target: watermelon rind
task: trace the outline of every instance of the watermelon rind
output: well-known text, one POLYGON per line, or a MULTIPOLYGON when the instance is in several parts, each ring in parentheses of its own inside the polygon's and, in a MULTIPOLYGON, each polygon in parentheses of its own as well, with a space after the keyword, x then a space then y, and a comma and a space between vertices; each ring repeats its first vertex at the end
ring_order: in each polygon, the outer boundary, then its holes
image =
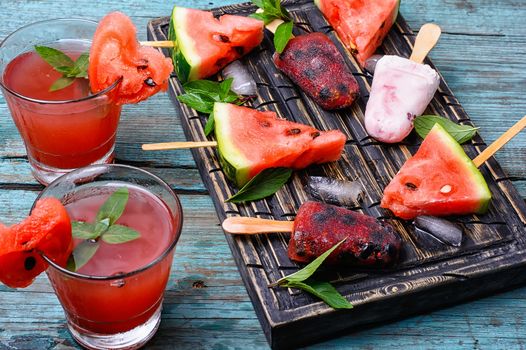
POLYGON ((479 204, 479 208, 474 212, 481 214, 487 212, 492 195, 488 186, 482 174, 477 167, 464 151, 462 147, 440 124, 436 123, 431 130, 430 133, 436 132, 442 140, 442 147, 448 147, 456 157, 459 163, 464 163, 466 171, 471 177, 472 182, 475 187, 478 194, 479 204))
POLYGON ((231 131, 230 126, 230 108, 231 104, 215 102, 213 112, 215 124, 215 133, 218 146, 219 161, 226 176, 239 187, 245 184, 249 180, 250 164, 248 160, 241 152, 238 148, 236 148, 232 141, 234 137, 230 135, 231 131))
POLYGON ((170 22, 168 39, 174 41, 175 46, 172 50, 172 57, 175 69, 179 79, 183 83, 196 79, 197 75, 196 69, 193 67, 198 67, 201 61, 201 59, 195 49, 196 43, 186 30, 187 26, 193 24, 187 24, 187 14, 189 10, 185 8, 174 6, 170 22))

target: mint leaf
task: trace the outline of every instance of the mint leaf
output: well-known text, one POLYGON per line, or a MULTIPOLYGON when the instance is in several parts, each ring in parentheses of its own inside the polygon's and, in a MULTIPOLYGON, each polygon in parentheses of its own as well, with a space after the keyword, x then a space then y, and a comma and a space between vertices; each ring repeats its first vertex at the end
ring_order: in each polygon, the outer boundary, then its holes
POLYGON ((110 220, 109 218, 105 218, 95 224, 94 230, 95 238, 96 238, 100 236, 105 232, 107 231, 107 230, 110 226, 110 220))
POLYGON ((74 82, 75 79, 70 77, 60 77, 50 86, 49 91, 53 92, 54 91, 60 90, 70 85, 74 82))
POLYGON ((280 279, 272 285, 278 285, 284 283, 296 282, 300 282, 304 281, 313 275, 315 272, 332 252, 338 248, 347 238, 345 238, 336 244, 318 257, 313 261, 300 270, 290 275, 284 277, 280 279))
POLYGON ((233 82, 233 78, 229 78, 224 80, 219 84, 220 92, 220 96, 219 94, 220 101, 223 101, 228 97, 231 90, 230 91, 233 82))
POLYGON ((115 244, 128 242, 136 239, 140 237, 140 233, 134 229, 121 225, 116 224, 109 227, 106 232, 102 236, 102 240, 106 242, 106 243, 115 244))
POLYGON ((288 181, 292 174, 292 170, 288 168, 269 168, 260 172, 247 183, 234 195, 226 200, 226 202, 238 203, 260 199, 264 198, 273 194, 276 192, 288 181))
MULTIPOLYGON (((214 102, 233 103, 241 105, 247 100, 230 90, 234 78, 228 78, 221 82, 217 82, 208 80, 197 80, 189 82, 183 85, 185 92, 183 95, 177 96, 178 100, 183 103, 201 113, 210 114, 213 112, 214 102)), ((204 129, 205 135, 208 136, 214 129, 215 124, 212 114, 208 119, 204 129)))
POLYGON ((202 94, 192 93, 185 93, 185 94, 177 96, 178 100, 183 103, 199 112, 204 113, 211 113, 213 110, 214 100, 207 96, 203 96, 202 94))
POLYGON ((75 78, 88 78, 89 53, 84 53, 79 56, 75 62, 71 58, 61 51, 54 48, 43 46, 34 46, 35 50, 40 57, 50 65, 58 72, 62 74, 62 77, 58 78, 51 86, 48 90, 52 92, 60 90, 72 84, 75 78))
POLYGON ((101 222, 105 219, 109 219, 107 227, 113 225, 117 219, 121 216, 124 210, 128 200, 129 194, 128 188, 124 187, 121 187, 112 194, 99 209, 96 218, 96 222, 101 222))
POLYGON ((212 131, 213 133, 215 126, 215 124, 214 115, 212 111, 209 116, 205 125, 204 132, 207 137, 212 131))
POLYGON ((50 47, 42 46, 34 46, 35 50, 40 57, 55 69, 58 67, 71 67, 75 64, 72 59, 61 51, 50 47))
POLYGON ((436 123, 440 124, 457 142, 461 144, 465 142, 470 140, 477 132, 478 128, 467 125, 463 125, 457 124, 450 120, 446 118, 440 116, 432 115, 423 115, 415 118, 414 123, 415 130, 421 138, 425 138, 430 131, 436 123))
POLYGON ((85 239, 81 243, 76 246, 69 258, 67 264, 67 268, 72 271, 77 271, 91 259, 99 248, 101 239, 105 242, 111 244, 116 244, 128 242, 136 239, 140 237, 140 233, 134 229, 121 225, 115 224, 124 211, 129 198, 129 192, 127 187, 121 187, 112 193, 99 209, 97 214, 95 223, 79 222, 72 222, 72 233, 75 238, 85 239))
POLYGON ((249 16, 263 21, 266 25, 276 19, 280 19, 286 22, 293 20, 290 14, 281 4, 281 0, 255 0, 257 1, 252 1, 257 7, 261 9, 257 12, 249 16))
POLYGON ((294 22, 290 21, 288 22, 284 22, 279 25, 276 29, 274 36, 274 44, 276 52, 281 53, 282 53, 292 36, 293 23, 294 22))
POLYGON ((98 241, 86 240, 76 246, 68 262, 67 268, 72 271, 77 271, 83 267, 95 254, 100 247, 100 243, 98 241))
POLYGON ((328 282, 324 282, 316 281, 310 278, 332 252, 338 248, 347 238, 345 238, 336 244, 302 269, 290 275, 286 276, 271 284, 269 287, 280 286, 290 288, 298 288, 314 295, 321 299, 330 306, 336 309, 346 308, 348 309, 354 307, 328 282))
POLYGON ((84 222, 75 221, 71 223, 72 227, 72 236, 76 238, 85 239, 92 239, 97 237, 98 236, 95 232, 95 225, 90 223, 84 222))
POLYGON ((297 281, 289 282, 281 286, 285 287, 294 288, 303 290, 318 297, 331 307, 335 309, 350 309, 354 306, 346 299, 328 282, 324 282, 312 280, 308 280, 304 282, 297 281))
POLYGON ((77 60, 75 62, 73 67, 65 74, 69 77, 86 78, 88 77, 87 69, 88 71, 89 59, 89 54, 87 53, 83 53, 83 54, 79 56, 77 60))
POLYGON ((250 14, 249 17, 263 21, 265 25, 266 25, 273 21, 275 18, 274 16, 265 14, 263 13, 252 13, 254 14, 250 14))

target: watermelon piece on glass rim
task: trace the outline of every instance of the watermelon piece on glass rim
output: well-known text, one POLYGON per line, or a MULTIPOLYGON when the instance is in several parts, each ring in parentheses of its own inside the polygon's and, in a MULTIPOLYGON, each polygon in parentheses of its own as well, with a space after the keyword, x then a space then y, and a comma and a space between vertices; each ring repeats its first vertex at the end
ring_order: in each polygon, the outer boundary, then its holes
POLYGON ((119 12, 111 12, 100 21, 93 38, 90 53, 88 72, 91 90, 95 93, 105 89, 120 79, 122 79, 113 96, 118 104, 136 103, 146 99, 160 91, 165 91, 168 86, 168 80, 173 69, 171 59, 164 56, 162 52, 151 47, 141 46, 136 37, 136 29, 129 17, 119 12))
POLYGON ((59 265, 65 266, 73 248, 71 225, 70 220, 65 208, 57 199, 47 198, 38 201, 32 211, 30 216, 19 223, 8 227, 0 224, 0 281, 10 287, 15 288, 23 288, 31 284, 35 278, 48 267, 48 263, 43 259, 41 253, 59 265))

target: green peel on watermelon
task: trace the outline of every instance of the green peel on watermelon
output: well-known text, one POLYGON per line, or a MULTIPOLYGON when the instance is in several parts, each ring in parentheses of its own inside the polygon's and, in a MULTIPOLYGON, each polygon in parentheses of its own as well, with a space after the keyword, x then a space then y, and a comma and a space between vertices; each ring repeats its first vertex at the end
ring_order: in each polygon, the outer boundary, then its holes
POLYGON ((398 217, 405 219, 411 219, 420 215, 444 216, 448 215, 479 214, 485 213, 488 209, 491 198, 491 193, 483 176, 475 165, 456 141, 442 126, 436 123, 422 143, 415 155, 406 162, 385 189, 381 203, 381 207, 389 209, 398 217))
POLYGON ((387 35, 391 27, 397 18, 400 0, 314 0, 315 3, 329 23, 337 33, 340 39, 347 48, 356 58, 362 67, 365 62, 376 50, 380 46, 387 35))
POLYGON ((276 113, 270 111, 262 112, 250 108, 224 103, 214 103, 215 133, 218 145, 219 158, 225 175, 240 188, 252 178, 264 169, 282 167, 296 169, 301 169, 313 164, 318 164, 339 160, 347 137, 339 130, 320 131, 310 126, 278 118, 276 113))
POLYGON ((229 63, 238 59, 249 52, 261 43, 263 36, 264 23, 259 20, 242 16, 230 15, 224 15, 217 19, 213 16, 212 12, 174 6, 170 22, 168 38, 175 43, 172 55, 174 66, 180 81, 185 82, 207 78, 217 73, 229 63))

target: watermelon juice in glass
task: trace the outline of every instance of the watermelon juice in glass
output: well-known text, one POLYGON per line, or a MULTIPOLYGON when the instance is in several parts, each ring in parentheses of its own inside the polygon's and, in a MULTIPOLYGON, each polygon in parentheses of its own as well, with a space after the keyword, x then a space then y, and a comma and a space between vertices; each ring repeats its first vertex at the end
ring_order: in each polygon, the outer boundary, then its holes
POLYGON ((182 210, 179 200, 167 184, 155 176, 137 168, 121 165, 94 165, 75 170, 59 178, 48 186, 37 199, 48 197, 56 197, 63 203, 71 219, 75 247, 67 267, 61 267, 45 257, 49 264, 47 275, 65 312, 68 328, 75 339, 83 346, 93 349, 127 349, 140 347, 153 336, 159 325, 163 296, 169 277, 175 246, 181 233, 182 221, 182 210))
MULTIPOLYGON (((14 121, 24 142, 33 175, 40 182, 46 185, 59 176, 73 169, 91 164, 110 163, 113 159, 116 133, 122 107, 112 102, 109 96, 119 81, 97 94, 91 94, 88 80, 83 77, 71 78, 72 84, 54 91, 49 90, 57 80, 63 76, 35 51, 35 46, 50 47, 61 51, 75 61, 84 53, 89 52, 90 44, 98 22, 78 19, 59 19, 38 22, 21 28, 8 36, 0 45, 0 85, 14 121)), ((89 61, 85 60, 85 69, 89 61)))

